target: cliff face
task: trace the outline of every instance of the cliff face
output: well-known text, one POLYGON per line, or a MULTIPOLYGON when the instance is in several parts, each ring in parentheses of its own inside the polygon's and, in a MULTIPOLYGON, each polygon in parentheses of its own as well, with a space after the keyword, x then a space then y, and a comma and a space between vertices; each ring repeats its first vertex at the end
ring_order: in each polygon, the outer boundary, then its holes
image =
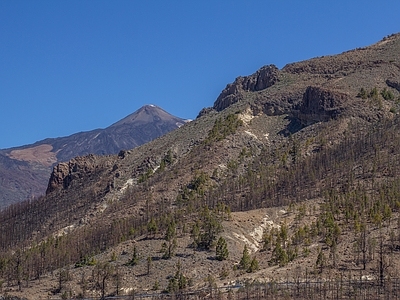
POLYGON ((302 102, 300 106, 298 117, 305 125, 316 122, 327 121, 330 119, 336 119, 342 113, 349 98, 347 94, 336 92, 318 87, 309 86, 306 90, 303 96, 302 102))
POLYGON ((49 180, 47 189, 46 194, 51 192, 55 190, 60 186, 67 189, 74 180, 78 179, 82 179, 89 176, 96 168, 96 161, 93 155, 89 155, 84 157, 77 157, 72 159, 68 162, 63 162, 58 164, 54 167, 49 180))
POLYGON ((213 108, 217 111, 221 111, 242 99, 242 92, 247 91, 259 91, 267 88, 273 85, 279 81, 279 71, 277 67, 273 65, 264 66, 255 73, 249 76, 236 78, 234 82, 230 84, 228 84, 218 97, 214 104, 213 108))

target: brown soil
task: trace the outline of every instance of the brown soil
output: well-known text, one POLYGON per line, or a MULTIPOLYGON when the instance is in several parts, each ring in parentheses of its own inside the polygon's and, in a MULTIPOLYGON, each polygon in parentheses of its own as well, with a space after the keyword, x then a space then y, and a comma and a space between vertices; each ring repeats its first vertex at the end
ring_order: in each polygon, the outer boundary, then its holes
POLYGON ((52 165, 57 162, 56 153, 52 152, 53 146, 46 144, 41 145, 25 149, 11 151, 8 155, 10 158, 22 161, 32 162, 39 163, 47 167, 52 165))

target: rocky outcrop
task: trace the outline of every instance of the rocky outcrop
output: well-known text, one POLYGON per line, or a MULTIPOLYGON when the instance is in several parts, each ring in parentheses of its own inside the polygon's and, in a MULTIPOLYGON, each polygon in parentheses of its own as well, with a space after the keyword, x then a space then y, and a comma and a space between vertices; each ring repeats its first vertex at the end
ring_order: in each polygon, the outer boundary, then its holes
POLYGON ((396 80, 391 79, 387 79, 386 82, 386 84, 390 87, 395 89, 400 92, 400 82, 396 80))
POLYGON ((279 69, 274 65, 268 65, 270 66, 265 66, 260 69, 255 73, 249 76, 236 78, 234 82, 226 86, 226 87, 221 93, 215 102, 213 108, 218 111, 220 111, 241 100, 243 91, 259 91, 267 88, 273 85, 279 81, 279 69))
POLYGON ((321 87, 309 86, 303 95, 303 98, 298 111, 298 117, 304 125, 307 125, 315 122, 326 121, 337 118, 343 111, 348 100, 348 95, 343 93, 322 88, 321 87))
POLYGON ((90 155, 83 157, 77 157, 67 162, 60 163, 55 166, 51 174, 46 192, 48 194, 60 188, 67 189, 71 184, 74 180, 83 178, 89 175, 94 171, 96 166, 95 159, 94 155, 90 155))
POLYGON ((211 107, 206 107, 202 109, 197 116, 196 119, 208 114, 213 113, 211 112, 215 112, 215 110, 211 107))

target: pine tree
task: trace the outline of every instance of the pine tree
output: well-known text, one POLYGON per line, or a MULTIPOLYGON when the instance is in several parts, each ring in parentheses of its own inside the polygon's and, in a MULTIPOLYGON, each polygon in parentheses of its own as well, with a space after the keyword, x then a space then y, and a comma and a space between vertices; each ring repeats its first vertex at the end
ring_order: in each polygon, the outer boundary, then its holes
POLYGON ((225 260, 227 259, 229 255, 229 250, 228 252, 226 240, 222 237, 221 236, 218 240, 216 247, 216 259, 220 261, 225 260))
POLYGON ((136 246, 134 246, 132 258, 128 261, 127 265, 132 266, 134 266, 138 264, 139 260, 139 254, 138 254, 136 246))
POLYGON ((170 293, 175 293, 186 288, 188 284, 188 281, 185 275, 183 274, 182 269, 180 262, 178 262, 178 264, 176 266, 177 270, 174 276, 170 278, 168 283, 167 290, 170 293))
POLYGON ((147 275, 151 274, 150 273, 150 271, 152 264, 152 260, 151 256, 148 256, 147 261, 147 275))
POLYGON ((251 263, 251 258, 246 244, 243 251, 242 257, 239 264, 241 269, 247 270, 249 267, 251 263))
POLYGON ((276 242, 276 244, 274 249, 272 253, 272 257, 271 262, 273 264, 279 264, 279 266, 284 266, 289 262, 289 258, 287 252, 282 248, 280 240, 278 239, 276 242))
POLYGON ((193 247, 198 248, 209 250, 213 246, 218 235, 222 230, 221 218, 216 211, 212 210, 205 206, 200 213, 199 220, 195 222, 191 231, 191 236, 193 240, 193 247))
POLYGON ((322 271, 326 263, 325 256, 322 250, 323 249, 319 249, 319 251, 316 262, 316 267, 320 269, 319 272, 322 273, 322 271))
POLYGON ((254 256, 253 259, 251 261, 249 268, 247 270, 248 273, 252 273, 258 270, 259 269, 259 265, 258 261, 254 256))
POLYGON ((163 257, 164 259, 168 259, 174 256, 177 246, 176 229, 176 225, 174 220, 172 220, 168 225, 167 230, 165 236, 165 241, 162 246, 163 257))
POLYGON ((156 232, 157 234, 158 228, 157 224, 156 222, 153 217, 152 217, 148 224, 147 225, 147 230, 150 235, 151 233, 154 239, 156 232))

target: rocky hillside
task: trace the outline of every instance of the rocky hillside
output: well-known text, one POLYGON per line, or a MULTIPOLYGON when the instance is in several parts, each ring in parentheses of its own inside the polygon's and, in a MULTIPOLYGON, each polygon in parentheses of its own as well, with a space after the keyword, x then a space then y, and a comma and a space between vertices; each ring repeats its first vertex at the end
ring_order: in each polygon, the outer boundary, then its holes
POLYGON ((152 293, 155 299, 182 292, 188 297, 212 298, 217 292, 220 297, 241 299, 274 297, 278 299, 297 298, 361 298, 368 295, 390 298, 400 297, 398 286, 400 205, 399 184, 400 166, 400 59, 400 34, 385 38, 372 46, 291 64, 279 69, 272 65, 263 67, 254 74, 238 78, 223 90, 213 106, 202 110, 197 119, 151 142, 111 156, 93 155, 78 157, 54 167, 45 197, 11 206, 0 214, 1 275, 7 282, 6 291, 27 296, 71 295, 84 297, 152 293))
POLYGON ((173 116, 160 108, 153 105, 146 105, 130 115, 106 128, 77 133, 67 137, 51 138, 40 141, 33 144, 9 149, 0 150, 0 209, 12 204, 37 196, 44 195, 52 168, 55 164, 67 161, 77 156, 82 156, 90 154, 106 155, 111 154, 116 154, 121 150, 137 147, 185 124, 187 120, 173 116))

